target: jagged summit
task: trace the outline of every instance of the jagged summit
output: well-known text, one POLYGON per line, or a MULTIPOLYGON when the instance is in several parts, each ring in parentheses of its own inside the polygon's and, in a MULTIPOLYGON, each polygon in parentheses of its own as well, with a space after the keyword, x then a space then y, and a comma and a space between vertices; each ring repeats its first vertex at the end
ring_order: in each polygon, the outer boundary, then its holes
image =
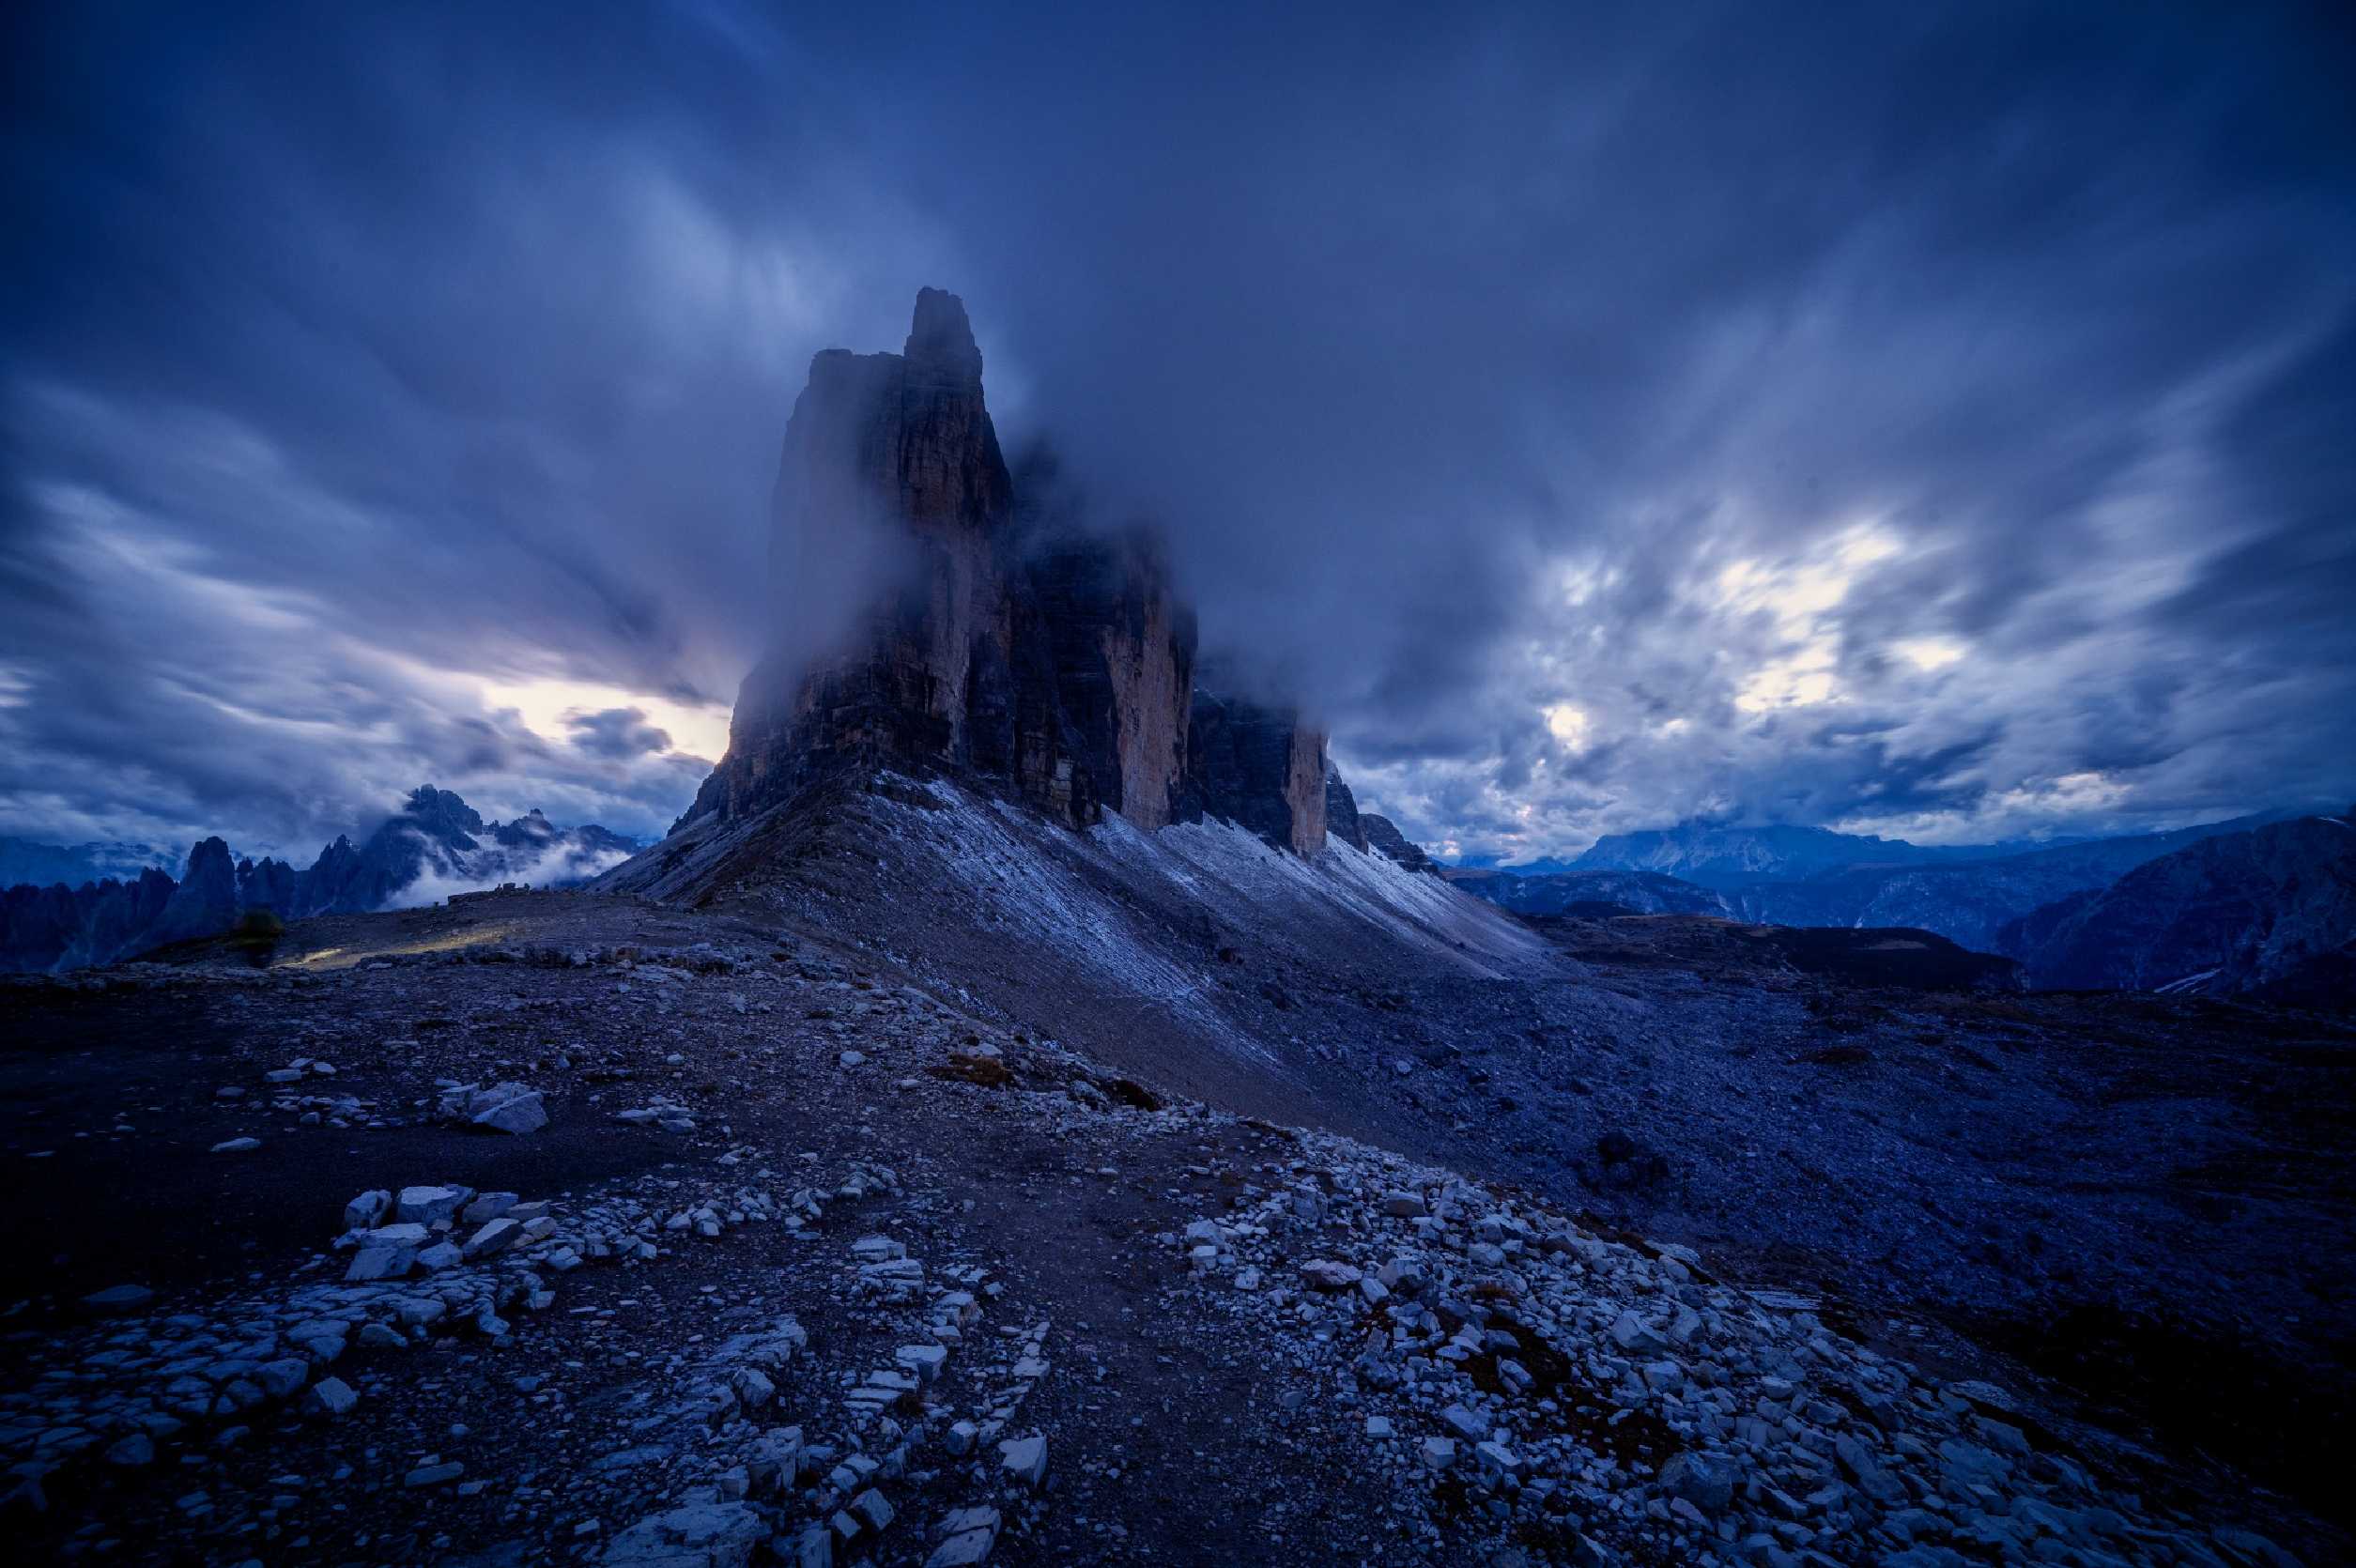
POLYGON ((284 920, 375 911, 511 881, 550 885, 573 885, 612 867, 641 846, 596 824, 560 828, 536 808, 507 822, 488 822, 457 793, 426 784, 409 792, 402 806, 355 843, 341 834, 304 869, 274 857, 237 859, 219 836, 195 843, 178 880, 153 867, 129 881, 99 880, 77 886, 20 884, 0 888, 0 972, 69 970, 130 959, 168 945, 218 935, 250 914, 264 913, 284 920))
MULTIPOLYGON (((1070 826, 1090 827, 1110 812, 1148 830, 1209 816, 1237 822, 1295 853, 1314 854, 1325 845, 1325 736, 1300 715, 1197 686, 1195 616, 1178 597, 1159 543, 1131 529, 1116 536, 1024 501, 1002 453, 982 389, 982 358, 962 300, 930 287, 919 292, 903 354, 819 353, 787 427, 775 495, 776 618, 767 653, 743 683, 726 755, 673 833, 705 822, 734 823, 801 800, 822 782, 856 772, 945 773, 1001 789, 1070 826), (834 646, 809 650, 808 583, 821 552, 854 550, 885 563, 834 646)), ((1053 474, 1025 472, 1043 491, 1053 474)))
POLYGON ((932 287, 920 288, 903 354, 912 368, 948 382, 980 384, 983 361, 963 303, 958 296, 932 287))

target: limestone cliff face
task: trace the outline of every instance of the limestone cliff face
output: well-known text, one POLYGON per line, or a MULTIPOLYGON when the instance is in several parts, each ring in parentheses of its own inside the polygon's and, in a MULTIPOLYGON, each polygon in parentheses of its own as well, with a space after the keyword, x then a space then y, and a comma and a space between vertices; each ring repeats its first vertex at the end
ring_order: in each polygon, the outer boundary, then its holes
POLYGON ((1326 845, 1327 766, 1324 732, 1305 723, 1296 710, 1267 707, 1197 687, 1190 717, 1188 773, 1180 817, 1193 821, 1206 816, 1233 821, 1269 840, 1304 855, 1315 854, 1326 845))
MULTIPOLYGON (((788 426, 774 499, 773 597, 783 622, 810 607, 796 602, 805 556, 814 551, 863 547, 884 563, 885 588, 858 608, 851 638, 798 670, 782 653, 773 653, 746 679, 732 723, 730 754, 701 792, 689 819, 712 812, 733 817, 778 802, 838 763, 866 759, 921 762, 1017 765, 1011 610, 996 559, 1012 514, 1012 486, 981 392, 981 361, 959 300, 930 288, 920 295, 904 353, 863 355, 830 349, 817 355, 788 426)), ((777 649, 793 648, 799 626, 780 623, 772 638, 777 649)), ((1055 769, 1034 757, 1028 771, 1053 779, 1055 769)))
POLYGON ((1055 693, 1069 729, 1075 762, 1095 783, 1101 805, 1148 831, 1174 821, 1183 786, 1195 644, 1193 614, 1174 599, 1166 563, 1156 542, 1139 535, 1116 542, 1065 533, 1030 546, 1022 585, 1023 614, 1035 617, 1052 660, 1055 693))
POLYGON ((982 395, 982 359, 960 301, 930 288, 921 294, 903 354, 819 354, 789 425, 777 489, 778 603, 795 603, 796 551, 815 541, 855 539, 893 564, 886 589, 858 608, 849 635, 813 659, 793 645, 794 624, 778 625, 772 653, 745 681, 728 752, 681 824, 712 815, 733 820, 791 801, 817 779, 852 765, 958 769, 997 780, 1056 819, 1085 827, 1111 810, 1149 830, 1210 810, 1307 854, 1323 846, 1323 736, 1291 719, 1219 702, 1221 761, 1196 776, 1195 618, 1176 597, 1164 555, 1147 537, 1107 538, 1067 518, 1022 510, 982 395))

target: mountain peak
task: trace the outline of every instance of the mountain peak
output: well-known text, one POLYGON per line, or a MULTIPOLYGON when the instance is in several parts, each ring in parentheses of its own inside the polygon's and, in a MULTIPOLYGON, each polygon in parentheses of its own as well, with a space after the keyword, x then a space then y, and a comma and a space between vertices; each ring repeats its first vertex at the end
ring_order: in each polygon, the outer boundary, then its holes
MULTIPOLYGON (((1176 595, 1160 548, 1059 508, 1052 538, 1018 527, 1018 495, 985 405, 981 355, 962 300, 929 287, 918 293, 904 358, 832 350, 818 356, 787 428, 778 481, 775 560, 794 560, 808 539, 852 538, 879 528, 903 571, 849 620, 856 631, 812 659, 792 592, 781 592, 770 652, 745 680, 728 751, 674 832, 709 818, 735 822, 796 801, 815 785, 863 769, 961 773, 1009 792, 1068 825, 1086 827, 1115 812, 1147 831, 1207 814, 1246 823, 1268 839, 1306 854, 1324 847, 1324 734, 1286 709, 1217 698, 1196 689, 1194 614, 1176 595)), ((1026 471, 1042 495, 1054 482, 1050 466, 1026 471)))
POLYGON ((904 353, 912 375, 978 385, 982 376, 982 360, 964 304, 958 296, 934 287, 919 289, 904 353))

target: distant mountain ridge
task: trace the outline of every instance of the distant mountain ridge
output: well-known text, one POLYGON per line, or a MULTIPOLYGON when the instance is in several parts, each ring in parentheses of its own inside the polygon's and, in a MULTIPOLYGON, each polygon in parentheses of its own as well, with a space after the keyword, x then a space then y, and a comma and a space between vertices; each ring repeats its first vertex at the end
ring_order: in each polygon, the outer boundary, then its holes
POLYGON ((1609 869, 1655 872, 1722 891, 1763 880, 1803 880, 1854 868, 1944 864, 2001 858, 2046 847, 2024 842, 1963 846, 1926 846, 1871 836, 1844 835, 1826 828, 1781 825, 1733 827, 1691 821, 1670 828, 1605 836, 1569 866, 1572 870, 1609 869))
POLYGON ((2008 924, 1998 934, 1999 949, 2023 961, 2032 985, 2040 989, 2129 989, 2212 995, 2259 994, 2293 1004, 2344 1004, 2352 997, 2346 982, 2356 966, 2356 828, 2348 817, 2318 815, 2268 823, 2245 832, 2217 836, 2139 865, 2104 888, 2077 893, 2008 924))
POLYGON ((1941 864, 1856 866, 1809 879, 1745 886, 1732 896, 1744 918, 1790 926, 1906 926, 1929 930, 1980 952, 1999 951, 1997 932, 2008 923, 2071 894, 2105 887, 2138 866, 2205 839, 2249 830, 2285 815, 2270 812, 2173 831, 2073 842, 1993 857, 1941 864))
POLYGON ((147 844, 124 841, 88 842, 70 846, 39 842, 21 838, 0 837, 0 888, 24 884, 46 885, 62 883, 69 886, 108 879, 131 880, 148 868, 168 871, 183 863, 186 852, 147 844))
POLYGON ((1594 917, 1625 914, 1687 914, 1730 916, 1735 912, 1720 892, 1660 873, 1603 869, 1529 875, 1496 869, 1450 868, 1440 873, 1453 885, 1516 914, 1530 915, 1579 915, 1594 917))
POLYGON ((150 864, 128 881, 106 878, 81 884, 19 884, 0 894, 0 970, 61 971, 122 961, 175 942, 221 934, 251 912, 265 912, 283 920, 332 913, 365 913, 398 902, 429 902, 445 895, 509 881, 561 885, 582 883, 635 853, 639 842, 597 826, 558 827, 536 809, 508 822, 487 822, 457 794, 425 784, 358 846, 341 835, 305 869, 273 858, 236 860, 222 838, 208 838, 193 846, 178 881, 150 864))
MULTIPOLYGON (((1606 872, 1652 874, 1722 895, 1727 914, 1748 921, 1794 927, 1910 928, 1930 930, 1975 950, 1997 952, 1996 933, 2003 926, 2059 899, 2105 886, 2139 865, 2209 838, 2247 830, 2291 815, 2273 811, 2170 832, 2032 844, 2018 841, 1960 846, 1933 846, 1799 826, 1738 827, 1693 821, 1669 828, 1604 837, 1566 868, 1557 860, 1496 869, 1528 883, 1606 872)), ((1566 884, 1546 891, 1492 891, 1482 894, 1509 907, 1578 898, 1577 890, 1566 884)))
POLYGON ((2154 990, 2338 1007, 2356 1000, 2356 815, 2302 815, 2274 810, 2168 832, 2074 840, 2025 850, 2010 845, 1929 847, 1815 828, 1731 828, 1703 823, 1603 838, 1568 871, 1447 868, 1441 873, 1462 889, 1522 915, 1717 912, 1752 924, 1801 929, 1917 929, 1978 951, 2018 960, 2032 989, 2154 990), (1633 867, 1676 866, 1678 874, 1633 867))

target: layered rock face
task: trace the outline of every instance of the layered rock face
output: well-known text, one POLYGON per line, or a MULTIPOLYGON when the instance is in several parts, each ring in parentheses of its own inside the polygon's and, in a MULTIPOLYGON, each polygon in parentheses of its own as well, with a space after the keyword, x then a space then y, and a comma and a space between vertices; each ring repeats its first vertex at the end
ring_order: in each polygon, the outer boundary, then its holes
POLYGON ((853 767, 950 769, 999 781, 1055 820, 1086 827, 1112 811, 1148 830, 1208 814, 1232 819, 1299 853, 1324 845, 1324 737, 1294 716, 1196 693, 1194 616, 1176 596, 1161 548, 1143 535, 1108 539, 1021 500, 984 402, 981 356, 957 298, 924 289, 902 354, 820 353, 790 421, 776 494, 777 623, 769 653, 744 683, 726 756, 681 822, 741 819, 792 802, 816 781, 853 767), (846 635, 813 654, 807 640, 813 561, 836 546, 884 565, 882 588, 869 587, 846 635))
POLYGON ((687 817, 745 815, 788 797, 838 763, 870 758, 957 761, 969 756, 978 728, 985 754, 1011 753, 1010 607, 998 576, 996 554, 1012 515, 1011 484, 981 396, 979 355, 954 298, 925 290, 903 354, 856 355, 835 349, 818 354, 789 423, 775 494, 773 650, 745 681, 732 722, 730 753, 701 792, 687 817), (825 649, 803 670, 794 668, 814 606, 802 602, 801 579, 821 553, 866 551, 888 583, 860 607, 847 649, 825 649))
POLYGON ((1142 536, 1113 543, 1065 533, 1036 542, 1025 549, 1026 571, 1018 586, 1018 625, 1044 642, 1052 669, 1053 689, 1078 764, 1103 806, 1148 831, 1175 821, 1182 804, 1195 641, 1193 613, 1174 600, 1165 561, 1156 542, 1142 536))
POLYGON ((1182 817, 1212 816, 1234 822, 1265 838, 1303 854, 1314 853, 1325 844, 1328 769, 1324 733, 1304 722, 1297 711, 1258 706, 1199 688, 1194 692, 1189 729, 1189 755, 1182 817))

